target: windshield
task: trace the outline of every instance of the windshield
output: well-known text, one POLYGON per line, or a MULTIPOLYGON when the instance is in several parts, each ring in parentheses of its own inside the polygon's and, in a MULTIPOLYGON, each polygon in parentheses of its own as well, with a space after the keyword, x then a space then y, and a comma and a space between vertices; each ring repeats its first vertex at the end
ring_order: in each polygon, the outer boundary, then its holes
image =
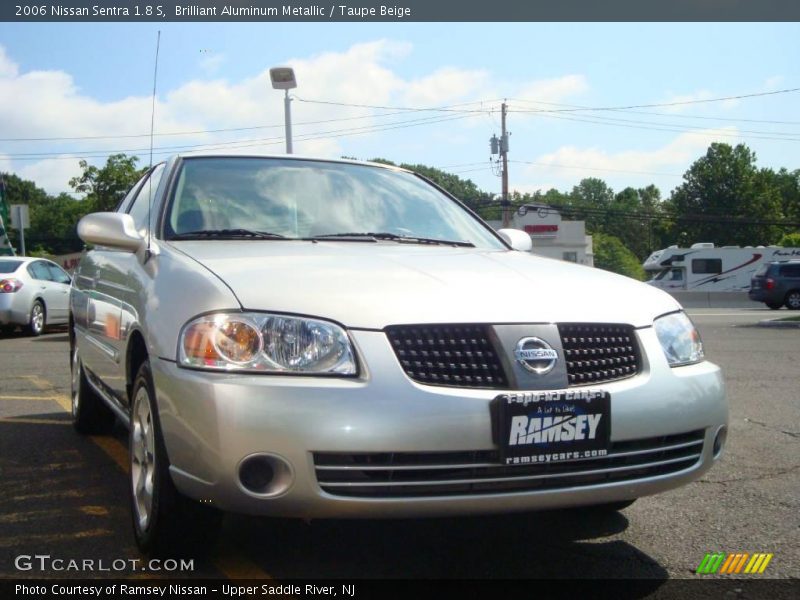
POLYGON ((433 186, 410 173, 365 165, 277 158, 216 157, 184 159, 168 214, 165 234, 168 239, 193 232, 244 230, 271 234, 272 239, 293 239, 340 234, 389 233, 401 237, 469 242, 479 248, 504 249, 503 244, 474 217, 433 186))
POLYGON ((11 260, 0 260, 0 273, 6 274, 15 272, 21 263, 21 261, 11 260))

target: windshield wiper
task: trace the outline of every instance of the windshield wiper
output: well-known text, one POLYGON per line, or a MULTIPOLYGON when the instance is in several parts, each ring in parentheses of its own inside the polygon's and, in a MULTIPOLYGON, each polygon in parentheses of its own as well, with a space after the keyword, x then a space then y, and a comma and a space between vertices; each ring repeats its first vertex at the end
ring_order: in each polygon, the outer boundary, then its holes
POLYGON ((453 240, 401 235, 388 232, 349 232, 343 233, 324 234, 315 236, 312 239, 334 238, 344 240, 351 239, 354 241, 367 241, 390 240, 400 243, 449 245, 463 247, 474 247, 474 244, 468 241, 453 240))
POLYGON ((170 240, 182 240, 211 238, 226 239, 243 238, 266 239, 286 239, 286 236, 276 233, 238 228, 232 229, 214 229, 190 231, 173 235, 170 240))

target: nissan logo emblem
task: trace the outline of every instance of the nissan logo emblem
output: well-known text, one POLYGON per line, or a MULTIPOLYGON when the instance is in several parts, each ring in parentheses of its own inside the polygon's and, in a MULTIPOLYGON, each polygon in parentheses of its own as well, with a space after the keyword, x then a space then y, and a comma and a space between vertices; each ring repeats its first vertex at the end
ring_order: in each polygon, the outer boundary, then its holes
POLYGON ((555 366, 558 360, 558 353, 548 343, 541 339, 536 337, 526 337, 519 340, 514 351, 514 357, 519 364, 528 371, 536 375, 544 375, 550 372, 555 366))

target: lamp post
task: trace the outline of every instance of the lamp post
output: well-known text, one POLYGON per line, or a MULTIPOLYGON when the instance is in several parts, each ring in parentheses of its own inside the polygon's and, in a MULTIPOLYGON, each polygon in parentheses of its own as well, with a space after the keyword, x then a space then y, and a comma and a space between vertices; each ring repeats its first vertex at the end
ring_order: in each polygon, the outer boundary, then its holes
POLYGON ((293 69, 288 67, 276 67, 270 69, 270 77, 273 89, 281 89, 285 91, 284 101, 285 117, 285 128, 286 150, 286 154, 292 154, 291 104, 291 100, 288 90, 297 87, 295 76, 293 69))

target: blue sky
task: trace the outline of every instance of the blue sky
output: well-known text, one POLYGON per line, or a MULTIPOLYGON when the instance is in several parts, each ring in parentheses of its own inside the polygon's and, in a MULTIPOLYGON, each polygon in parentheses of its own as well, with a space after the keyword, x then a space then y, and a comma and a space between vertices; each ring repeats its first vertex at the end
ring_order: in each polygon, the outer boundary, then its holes
POLYGON ((682 174, 712 141, 744 142, 756 152, 761 166, 800 168, 800 92, 793 92, 732 100, 626 110, 543 113, 530 111, 574 107, 611 107, 693 101, 800 88, 800 24, 624 24, 534 23, 510 24, 398 23, 118 24, 0 24, 0 138, 94 137, 99 139, 0 141, 0 170, 16 172, 53 192, 68 191, 68 178, 77 174, 80 156, 100 165, 109 151, 127 150, 149 161, 146 135, 149 130, 153 61, 157 29, 162 30, 156 124, 156 136, 157 160, 177 146, 192 147, 202 144, 231 151, 282 153, 282 94, 269 88, 267 68, 287 64, 295 67, 299 84, 293 106, 296 153, 330 156, 379 157, 446 168, 472 180, 487 191, 499 191, 500 181, 489 169, 488 137, 500 131, 499 106, 504 97, 510 107, 510 188, 525 191, 554 187, 567 191, 583 177, 601 177, 616 190, 656 183, 665 197, 681 180, 682 174), (451 107, 447 112, 406 111, 434 107, 451 107), (190 132, 237 128, 242 130, 195 134, 190 132))

